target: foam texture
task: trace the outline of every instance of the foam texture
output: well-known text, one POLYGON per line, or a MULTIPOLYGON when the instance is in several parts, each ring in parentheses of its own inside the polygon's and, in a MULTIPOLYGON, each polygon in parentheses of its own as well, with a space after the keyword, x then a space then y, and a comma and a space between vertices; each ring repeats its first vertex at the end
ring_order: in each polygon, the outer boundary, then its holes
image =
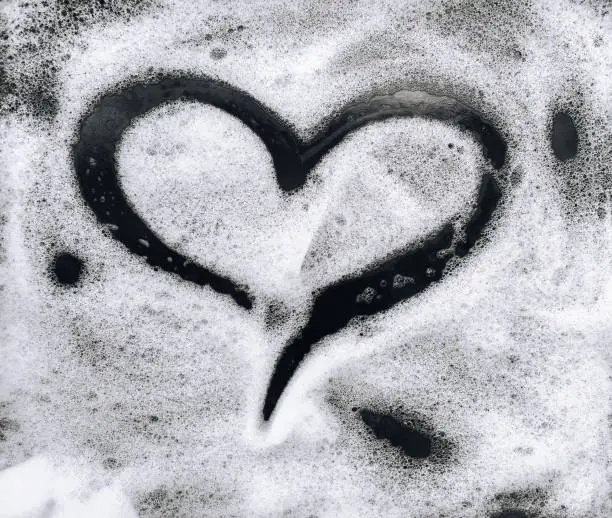
MULTIPOLYGON (((612 24, 608 2, 557 0, 514 1, 465 0, 320 2, 308 1, 4 1, 0 5, 0 420, 0 517, 136 516, 457 517, 603 518, 610 515, 610 344, 612 340, 612 24), (168 76, 207 78, 237 88, 278 116, 303 153, 350 106, 382 106, 382 97, 402 91, 457 100, 499 131, 507 147, 502 167, 493 167, 480 138, 440 103, 437 117, 423 116, 428 96, 416 94, 415 115, 373 120, 349 132, 308 169, 304 184, 291 191, 278 184, 273 154, 249 123, 219 107, 187 98, 164 102, 131 120, 114 153, 119 185, 134 212, 172 251, 244 288, 253 307, 148 262, 146 238, 139 256, 114 237, 122 230, 101 222, 83 196, 74 161, 81 123, 106 94, 168 76), (320 335, 296 368, 266 423, 261 410, 274 369, 287 344, 303 330, 320 294, 422 244, 449 222, 456 233, 441 255, 455 248, 478 205, 482 174, 495 178, 501 200, 467 253, 457 253, 412 296, 320 335)), ((359 303, 375 304, 383 284, 366 288, 359 303)), ((400 290, 416 280, 397 274, 392 280, 400 290)))

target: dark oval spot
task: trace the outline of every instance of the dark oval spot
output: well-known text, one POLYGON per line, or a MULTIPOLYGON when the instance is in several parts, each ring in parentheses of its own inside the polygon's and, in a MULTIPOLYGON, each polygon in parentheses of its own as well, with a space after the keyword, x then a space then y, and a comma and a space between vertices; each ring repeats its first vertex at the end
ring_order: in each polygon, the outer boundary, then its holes
POLYGON ((516 509, 510 509, 508 510, 504 510, 491 515, 491 518, 530 518, 524 511, 516 509))
POLYGON ((405 424, 388 414, 382 414, 366 409, 361 409, 360 414, 363 421, 375 434, 377 438, 388 440, 392 445, 400 448, 405 455, 415 458, 424 458, 430 455, 432 448, 432 440, 427 436, 420 432, 409 427, 405 424))
POLYGON ((53 268, 54 273, 58 282, 64 285, 74 285, 78 281, 83 269, 83 261, 69 253, 62 253, 55 257, 53 268))
POLYGON ((557 112, 553 118, 551 137, 551 143, 555 156, 560 160, 564 161, 574 157, 577 153, 578 143, 578 136, 576 128, 572 119, 566 112, 557 112))

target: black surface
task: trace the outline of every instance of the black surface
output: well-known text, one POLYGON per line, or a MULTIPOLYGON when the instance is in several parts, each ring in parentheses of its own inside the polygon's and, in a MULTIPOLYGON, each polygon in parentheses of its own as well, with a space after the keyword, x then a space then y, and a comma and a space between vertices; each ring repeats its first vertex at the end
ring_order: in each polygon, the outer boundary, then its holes
POLYGON ((528 514, 521 510, 517 509, 509 509, 498 512, 494 513, 490 518, 529 518, 528 514))
POLYGON ((444 269, 451 258, 465 256, 481 235, 501 197, 499 186, 492 176, 484 175, 481 183, 478 202, 464 230, 465 237, 454 241, 454 228, 449 224, 424 241, 418 248, 392 258, 367 273, 355 278, 344 280, 324 290, 316 296, 309 321, 301 331, 284 349, 277 363, 269 385, 264 404, 263 415, 264 421, 269 419, 286 386, 299 365, 315 343, 345 326, 354 317, 360 315, 371 315, 389 308, 397 303, 421 292, 429 286, 442 278, 444 269), (409 284, 397 287, 394 281, 397 275, 413 279, 409 284), (376 291, 369 302, 358 296, 367 289, 376 291))
POLYGON ((565 161, 576 156, 578 149, 578 134, 572 118, 568 113, 562 111, 555 113, 553 118, 551 136, 551 146, 556 157, 560 160, 565 161))
POLYGON ((83 261, 69 253, 61 253, 54 258, 53 265, 53 272, 56 279, 60 284, 69 286, 77 283, 81 275, 83 268, 83 261))
POLYGON ((432 450, 432 439, 425 434, 408 426, 391 415, 379 413, 368 409, 361 409, 359 413, 364 423, 371 429, 378 439, 386 439, 394 446, 400 448, 405 455, 414 458, 425 458, 429 456, 432 450))

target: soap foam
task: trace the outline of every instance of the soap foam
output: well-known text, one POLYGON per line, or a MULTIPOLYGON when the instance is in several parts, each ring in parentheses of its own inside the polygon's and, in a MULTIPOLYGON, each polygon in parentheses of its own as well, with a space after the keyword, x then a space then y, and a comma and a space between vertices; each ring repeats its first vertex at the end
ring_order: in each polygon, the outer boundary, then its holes
POLYGON ((24 516, 38 510, 59 516, 108 503, 108 516, 281 516, 491 516, 516 508, 529 516, 609 516, 609 344, 612 337, 612 271, 610 18, 605 2, 369 2, 322 4, 314 2, 191 2, 55 3, 6 1, 0 7, 3 20, 0 161, 2 348, 5 368, 0 371, 0 497, 5 516, 24 516), (403 89, 459 98, 499 129, 508 143, 507 162, 497 174, 503 189, 502 204, 479 244, 426 291, 378 315, 356 320, 316 345, 295 374, 267 429, 259 422, 265 391, 280 350, 306 321, 313 293, 409 246, 443 222, 472 208, 482 168, 487 166, 480 144, 453 124, 419 118, 397 118, 372 123, 346 136, 311 172, 304 188, 289 194, 279 190, 266 146, 242 123, 219 109, 187 101, 164 104, 135 120, 123 136, 117 158, 121 184, 136 212, 166 241, 191 259, 247 285, 256 302, 251 312, 239 307, 228 297, 151 266, 131 253, 99 224, 80 194, 71 154, 81 119, 104 93, 129 83, 175 72, 216 78, 245 91, 283 118, 304 143, 315 136, 346 104, 403 89), (362 417, 364 410, 393 418, 432 439, 432 456, 412 459, 386 439, 378 438, 362 417), (554 114, 562 111, 570 116, 579 134, 576 157, 560 161, 551 147, 554 114), (35 502, 20 498, 9 487, 20 475, 70 480, 70 492, 40 483, 48 491, 35 502), (85 265, 76 285, 62 285, 50 268, 59 253, 70 253, 85 265))

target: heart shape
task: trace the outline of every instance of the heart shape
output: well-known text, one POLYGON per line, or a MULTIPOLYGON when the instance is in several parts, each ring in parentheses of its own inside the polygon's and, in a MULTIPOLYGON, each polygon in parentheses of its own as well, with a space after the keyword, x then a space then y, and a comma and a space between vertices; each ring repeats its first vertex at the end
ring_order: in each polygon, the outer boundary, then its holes
POLYGON ((179 101, 160 105, 138 119, 124 132, 116 156, 122 190, 139 216, 171 248, 199 264, 249 287, 259 302, 272 300, 307 303, 311 293, 365 268, 390 253, 414 243, 456 215, 469 212, 479 183, 483 161, 479 144, 457 128, 428 119, 392 119, 374 122, 348 135, 312 169, 304 186, 288 195, 277 184, 272 159, 262 141, 244 123, 216 107, 193 101, 179 101))
MULTIPOLYGON (((301 142, 283 120, 246 93, 214 79, 171 76, 153 82, 132 84, 102 97, 82 120, 78 139, 73 147, 74 163, 82 195, 101 223, 110 227, 113 236, 134 253, 145 257, 150 265, 175 273, 184 279, 229 295, 242 307, 250 310, 254 299, 245 287, 196 263, 169 247, 135 212, 120 185, 115 156, 122 136, 135 119, 161 104, 179 100, 196 101, 217 107, 242 121, 262 140, 272 157, 278 185, 288 193, 304 186, 309 173, 325 154, 349 133, 373 121, 401 117, 423 117, 451 123, 471 132, 482 145, 484 154, 496 170, 505 163, 506 145, 500 133, 474 110, 450 97, 435 96, 424 92, 402 91, 351 104, 343 110, 310 143, 301 142)), ((484 169, 475 208, 472 213, 461 219, 464 228, 459 233, 451 221, 419 243, 418 247, 403 251, 372 267, 364 274, 339 281, 316 294, 310 318, 305 327, 283 351, 271 379, 263 410, 264 420, 268 420, 285 387, 301 361, 317 341, 345 326, 353 316, 374 314, 420 292, 442 277, 445 266, 451 258, 464 256, 476 242, 493 213, 501 196, 497 181, 490 171, 484 169)))

